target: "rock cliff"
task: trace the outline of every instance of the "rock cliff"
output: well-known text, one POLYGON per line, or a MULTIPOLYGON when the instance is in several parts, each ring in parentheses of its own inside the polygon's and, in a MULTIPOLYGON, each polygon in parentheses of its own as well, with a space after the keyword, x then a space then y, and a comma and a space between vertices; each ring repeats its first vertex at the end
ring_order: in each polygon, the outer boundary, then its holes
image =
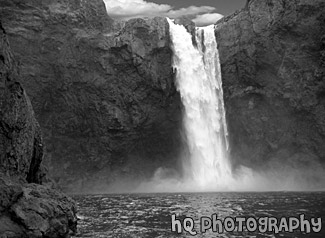
POLYGON ((38 120, 42 128, 46 145, 46 157, 51 176, 69 192, 91 191, 97 185, 101 185, 105 188, 108 184, 127 177, 133 180, 150 176, 159 167, 175 167, 181 142, 179 130, 181 121, 180 99, 173 82, 173 74, 171 66, 172 51, 169 47, 168 22, 161 17, 147 20, 135 19, 122 24, 116 24, 106 15, 104 3, 100 0, 92 1, 72 1, 0 0, 2 5, 1 16, 15 55, 21 64, 21 74, 24 79, 23 84, 30 96, 38 120))
POLYGON ((248 2, 246 8, 217 22, 216 35, 219 45, 228 121, 231 143, 231 151, 234 164, 241 164, 253 167, 263 167, 272 161, 282 166, 286 163, 291 163, 296 167, 307 168, 311 163, 325 162, 325 149, 324 145, 325 135, 325 69, 324 65, 325 39, 325 2, 321 0, 310 1, 300 0, 288 1, 278 0, 253 0, 248 2))
POLYGON ((17 65, 13 59, 5 31, 0 21, 0 237, 7 237, 18 238, 29 237, 65 237, 76 232, 76 224, 75 205, 73 201, 64 195, 41 185, 44 175, 44 170, 41 163, 43 158, 43 145, 41 133, 39 125, 35 118, 31 104, 20 82, 20 78, 17 65))
MULTIPOLYGON (((148 177, 159 167, 177 168, 177 159, 182 148, 181 121, 181 100, 175 88, 167 20, 161 18, 147 19, 134 19, 123 23, 116 23, 106 15, 104 3, 100 0, 87 1, 49 0, 0 0, 0 15, 12 46, 14 56, 20 61, 20 73, 24 79, 22 83, 30 96, 38 120, 43 131, 46 147, 45 156, 51 176, 69 192, 94 191, 104 192, 107 185, 124 179, 128 182, 148 177)), ((230 137, 231 155, 234 166, 241 165, 263 169, 273 163, 281 165, 285 162, 303 168, 311 164, 325 161, 325 92, 324 67, 325 61, 324 0, 250 0, 245 8, 219 21, 216 28, 224 84, 225 100, 230 137)), ((184 18, 177 21, 186 25, 189 31, 193 33, 193 24, 184 18)), ((30 180, 37 180, 40 175, 34 172, 26 172, 31 175, 30 180)), ((27 171, 22 164, 19 169, 27 171)))

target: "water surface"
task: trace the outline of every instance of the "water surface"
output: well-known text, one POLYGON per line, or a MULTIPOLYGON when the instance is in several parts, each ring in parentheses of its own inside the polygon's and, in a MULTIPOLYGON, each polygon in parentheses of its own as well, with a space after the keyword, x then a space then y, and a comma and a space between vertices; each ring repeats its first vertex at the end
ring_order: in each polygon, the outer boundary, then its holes
POLYGON ((143 238, 158 237, 162 238, 177 237, 194 237, 185 232, 178 234, 171 232, 171 214, 177 214, 178 218, 191 217, 198 222, 201 216, 210 216, 215 212, 220 219, 229 216, 234 217, 261 217, 270 216, 279 218, 292 216, 297 217, 301 214, 305 214, 307 218, 316 217, 322 217, 322 231, 319 233, 314 233, 306 234, 302 232, 298 232, 290 233, 284 232, 277 234, 268 233, 250 232, 245 231, 220 234, 211 232, 204 234, 200 233, 199 223, 195 228, 198 232, 197 237, 296 237, 325 238, 324 224, 325 214, 325 192, 307 193, 277 192, 279 193, 217 193, 143 194, 90 195, 78 195, 74 197, 78 203, 80 220, 78 224, 79 230, 79 237, 108 238, 106 237, 127 238, 143 238))

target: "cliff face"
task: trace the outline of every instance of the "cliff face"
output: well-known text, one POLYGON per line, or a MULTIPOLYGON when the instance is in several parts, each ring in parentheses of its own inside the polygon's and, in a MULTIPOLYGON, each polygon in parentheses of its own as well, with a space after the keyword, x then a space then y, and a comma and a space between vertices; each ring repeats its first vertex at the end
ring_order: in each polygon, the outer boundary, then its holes
POLYGON ((105 185, 125 177, 133 179, 151 176, 154 170, 161 166, 174 168, 181 142, 179 131, 181 121, 180 98, 174 87, 171 65, 171 52, 169 44, 168 22, 164 19, 157 18, 150 20, 137 19, 126 22, 122 28, 114 24, 106 14, 104 4, 101 0, 93 1, 37 1, 33 0, 23 1, 0 0, 2 5, 1 14, 14 53, 21 65, 21 74, 24 79, 23 83, 31 99, 38 120, 43 131, 46 148, 46 158, 49 164, 50 174, 54 178, 69 191, 90 191, 96 183, 105 185))
POLYGON ((74 202, 67 197, 46 187, 39 185, 42 181, 44 174, 41 163, 43 156, 43 145, 40 128, 35 118, 31 103, 19 81, 19 75, 17 66, 13 58, 5 32, 0 21, 0 231, 1 237, 64 237, 69 234, 76 232, 76 227, 75 206, 74 202))
POLYGON ((230 132, 232 158, 235 164, 242 164, 254 167, 260 167, 271 161, 276 161, 280 164, 289 163, 307 166, 310 161, 325 161, 325 149, 324 145, 325 133, 325 70, 324 64, 325 42, 325 2, 321 0, 310 1, 298 0, 293 1, 271 0, 251 0, 247 8, 221 20, 217 23, 216 36, 218 40, 225 94, 228 124, 230 132))
MULTIPOLYGON (((157 18, 149 20, 135 19, 122 24, 116 24, 106 15, 104 3, 100 0, 91 1, 21 0, 0 0, 0 14, 13 49, 13 54, 19 61, 23 84, 30 96, 38 120, 43 131, 46 146, 45 157, 52 177, 69 191, 103 191, 107 184, 126 178, 133 180, 150 176, 159 167, 177 167, 178 152, 182 146, 180 131, 181 125, 181 100, 174 87, 168 26, 165 19, 157 18)), ((245 9, 219 21, 216 30, 222 70, 228 124, 230 133, 231 155, 234 165, 242 164, 252 167, 262 167, 268 162, 299 164, 303 166, 311 161, 325 161, 324 139, 325 135, 325 83, 324 0, 307 1, 303 0, 250 0, 245 9)), ((15 165, 27 175, 29 181, 37 181, 40 175, 37 161, 32 170, 23 164, 15 165)), ((193 33, 194 26, 184 18, 177 21, 184 24, 193 33)), ((39 146, 42 142, 36 138, 33 146, 39 146)))

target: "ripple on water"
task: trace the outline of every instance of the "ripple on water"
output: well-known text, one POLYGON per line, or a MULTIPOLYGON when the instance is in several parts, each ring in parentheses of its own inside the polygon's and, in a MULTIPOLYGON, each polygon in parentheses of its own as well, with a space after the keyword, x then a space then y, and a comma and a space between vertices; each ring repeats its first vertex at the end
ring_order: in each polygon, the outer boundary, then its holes
MULTIPOLYGON (((108 238, 144 238, 161 237, 165 238, 184 237, 193 237, 185 233, 180 235, 172 233, 170 227, 171 215, 176 214, 181 218, 188 216, 192 217, 196 221, 195 229, 199 232, 199 219, 203 216, 210 216, 215 213, 222 219, 228 216, 252 216, 256 217, 271 216, 281 217, 284 216, 297 216, 302 213, 314 217, 322 217, 324 223, 325 211, 325 193, 210 193, 204 194, 145 194, 99 195, 79 195, 74 197, 79 207, 78 220, 79 233, 77 237, 108 238)), ((207 232, 205 235, 199 234, 195 237, 205 237, 209 238, 222 237, 276 237, 321 238, 325 237, 325 230, 318 234, 305 235, 300 233, 283 233, 278 235, 270 234, 251 233, 245 231, 217 235, 212 232, 207 232)))

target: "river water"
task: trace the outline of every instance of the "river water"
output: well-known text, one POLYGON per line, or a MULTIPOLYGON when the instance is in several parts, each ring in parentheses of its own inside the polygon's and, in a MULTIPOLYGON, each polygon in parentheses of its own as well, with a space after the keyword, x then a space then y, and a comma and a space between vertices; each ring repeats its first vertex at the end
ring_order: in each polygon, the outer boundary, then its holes
POLYGON ((183 237, 296 237, 325 238, 324 222, 325 218, 325 192, 320 192, 306 193, 284 192, 262 193, 237 193, 233 192, 225 193, 177 193, 155 194, 127 194, 105 195, 77 195, 73 197, 77 202, 79 207, 78 216, 80 220, 78 221, 79 233, 77 237, 108 238, 108 237, 125 238, 145 238, 158 237, 162 238, 183 237), (278 218, 285 217, 299 217, 299 215, 304 214, 306 219, 315 218, 322 218, 322 227, 321 231, 317 233, 312 230, 309 234, 298 229, 291 233, 282 231, 277 234, 273 232, 250 232, 244 227, 243 231, 225 232, 221 233, 215 232, 211 229, 204 234, 200 232, 200 218, 204 216, 211 217, 213 213, 217 214, 219 219, 223 219, 227 217, 252 217, 256 218, 265 217, 274 217, 278 218), (180 234, 171 231, 173 214, 181 220, 188 216, 193 219, 195 223, 193 230, 197 232, 197 236, 191 236, 188 232, 184 231, 180 234))

